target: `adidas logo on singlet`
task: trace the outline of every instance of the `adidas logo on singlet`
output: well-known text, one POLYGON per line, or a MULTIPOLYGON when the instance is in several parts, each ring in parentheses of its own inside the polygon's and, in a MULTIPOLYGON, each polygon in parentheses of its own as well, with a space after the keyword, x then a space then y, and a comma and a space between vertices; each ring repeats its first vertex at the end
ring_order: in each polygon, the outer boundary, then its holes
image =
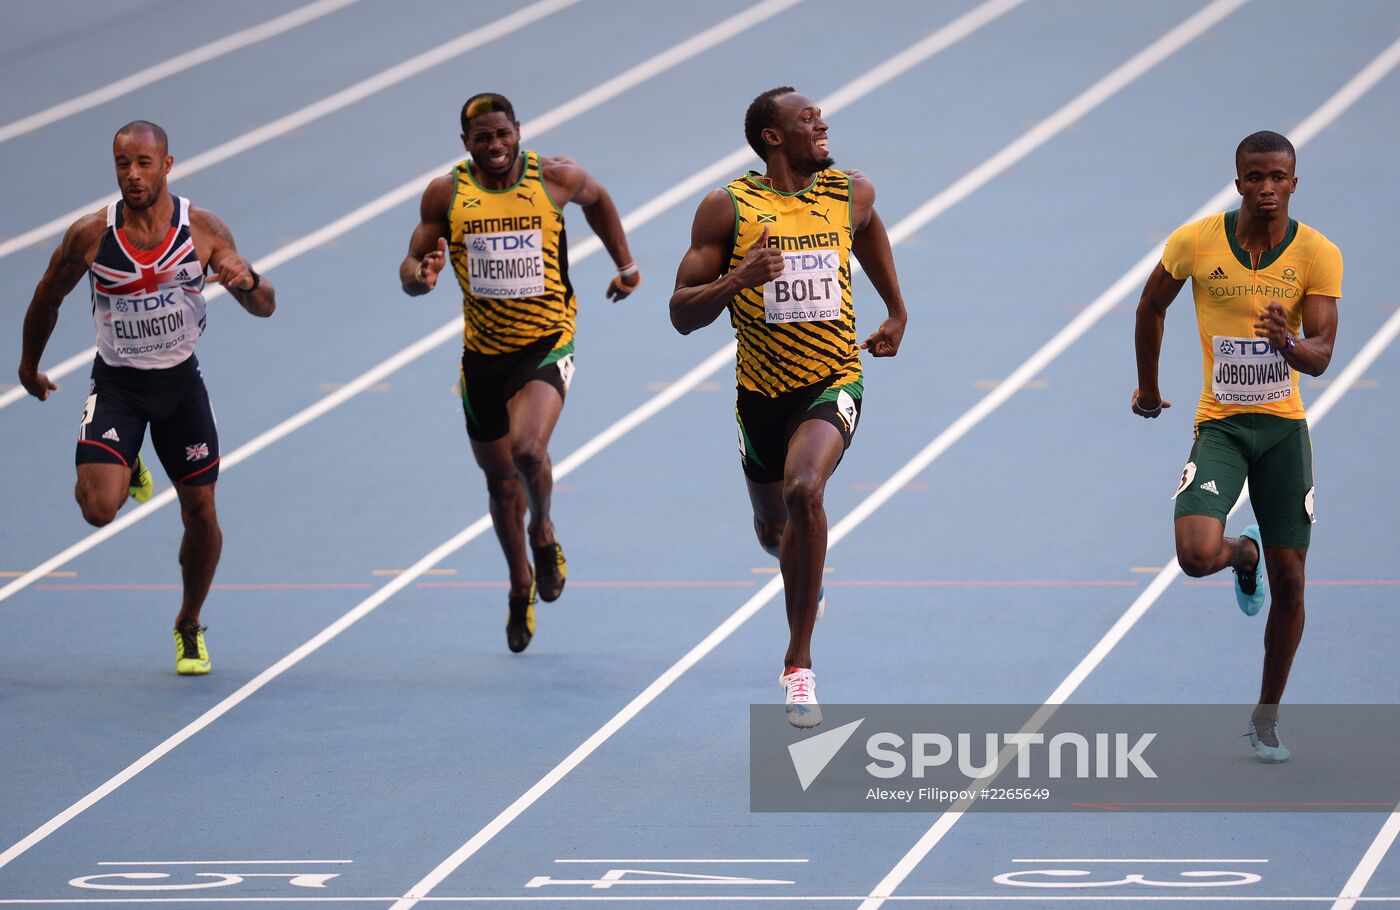
POLYGON ((1209 276, 1209 280, 1227 280, 1228 278, 1222 267, 1217 267, 1209 276))

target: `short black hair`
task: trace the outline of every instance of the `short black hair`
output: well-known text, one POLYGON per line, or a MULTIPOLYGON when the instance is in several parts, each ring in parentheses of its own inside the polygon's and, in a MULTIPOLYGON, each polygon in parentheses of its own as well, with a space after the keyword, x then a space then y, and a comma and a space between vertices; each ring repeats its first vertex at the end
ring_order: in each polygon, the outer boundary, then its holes
POLYGON ((163 154, 168 154, 169 146, 166 131, 158 125, 152 122, 144 120, 134 120, 124 125, 114 134, 113 143, 122 136, 140 132, 149 132, 154 136, 162 150, 163 154))
POLYGON ((493 112, 500 112, 505 114, 512 123, 517 122, 513 106, 509 100, 499 93, 486 92, 474 95, 465 102, 461 110, 460 119, 463 133, 469 132, 470 120, 474 117, 493 112))
POLYGON ((1238 169, 1242 156, 1246 154, 1284 152, 1296 163, 1296 151, 1293 145, 1286 136, 1272 131, 1258 131, 1244 138, 1237 147, 1236 154, 1236 165, 1238 169))
POLYGON ((762 137, 762 130, 777 127, 778 98, 796 91, 793 86, 781 86, 766 91, 756 97, 749 106, 746 112, 744 124, 745 137, 748 143, 761 160, 767 161, 767 147, 762 137))

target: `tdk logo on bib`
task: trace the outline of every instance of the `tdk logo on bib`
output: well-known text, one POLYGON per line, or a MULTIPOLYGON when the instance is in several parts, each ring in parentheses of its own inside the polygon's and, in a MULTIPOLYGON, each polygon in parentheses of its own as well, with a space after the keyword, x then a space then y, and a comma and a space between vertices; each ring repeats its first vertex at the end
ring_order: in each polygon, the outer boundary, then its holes
POLYGON ((1217 338, 1218 348, 1218 354, 1225 356, 1236 355, 1254 357, 1268 356, 1274 353, 1273 347, 1267 339, 1217 338))
POLYGON ((529 232, 479 236, 473 238, 471 245, 472 249, 481 252, 489 251, 494 253, 524 250, 537 250, 540 238, 539 232, 529 232))
POLYGON ((542 248, 542 232, 538 230, 475 234, 466 244, 470 283, 473 294, 479 297, 516 298, 539 296, 545 293, 542 248))
POLYGON ((113 303, 113 309, 120 313, 137 313, 154 311, 167 306, 175 305, 174 296, 175 292, 171 291, 161 294, 138 298, 117 298, 113 303))

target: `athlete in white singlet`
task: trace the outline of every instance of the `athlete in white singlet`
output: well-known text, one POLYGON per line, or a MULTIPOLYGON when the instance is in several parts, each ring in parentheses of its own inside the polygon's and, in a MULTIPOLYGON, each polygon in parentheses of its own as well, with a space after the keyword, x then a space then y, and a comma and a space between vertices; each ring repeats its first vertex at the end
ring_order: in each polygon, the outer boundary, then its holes
POLYGON ((26 390, 42 401, 58 388, 39 368, 40 359, 56 324, 59 307, 85 274, 89 274, 98 351, 76 445, 77 481, 75 495, 85 519, 97 528, 109 524, 129 495, 145 502, 153 484, 139 454, 148 424, 156 452, 179 497, 185 530, 179 554, 184 596, 174 627, 177 673, 200 676, 211 669, 199 616, 219 559, 222 543, 214 496, 219 460, 217 429, 193 349, 205 326, 204 278, 208 270, 250 314, 267 317, 275 310, 275 292, 238 252, 231 233, 218 217, 166 192, 166 182, 172 163, 164 130, 148 121, 134 121, 118 130, 112 147, 121 200, 77 220, 67 231, 39 283, 25 317, 19 379, 26 390))

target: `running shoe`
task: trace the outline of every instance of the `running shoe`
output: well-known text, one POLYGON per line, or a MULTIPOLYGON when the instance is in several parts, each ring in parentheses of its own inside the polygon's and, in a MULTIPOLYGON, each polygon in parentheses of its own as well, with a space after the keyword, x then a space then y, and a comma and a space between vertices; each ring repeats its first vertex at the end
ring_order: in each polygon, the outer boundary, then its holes
POLYGON ((1235 595, 1240 609, 1249 617, 1258 614, 1264 603, 1267 593, 1267 587, 1261 536, 1258 524, 1253 524, 1243 531, 1240 537, 1250 539, 1255 543, 1259 556, 1252 578, 1235 569, 1235 595))
POLYGON ((546 602, 553 602, 560 596, 565 585, 567 574, 567 564, 562 548, 558 542, 540 548, 532 548, 534 559, 534 569, 538 587, 539 598, 546 602))
POLYGON ((152 497, 154 485, 152 475, 138 454, 132 469, 129 487, 129 495, 139 503, 145 503, 152 497))
POLYGON ((1289 760, 1290 752, 1280 741, 1278 735, 1278 717, 1263 716, 1250 721, 1247 734, 1258 760, 1267 763, 1281 763, 1289 760))
POLYGON ((193 623, 189 623, 173 630, 176 653, 176 666, 178 674, 184 676, 206 675, 211 671, 211 665, 204 638, 206 627, 193 623))
POLYGON ((813 728, 822 722, 822 713, 815 694, 815 678, 813 672, 807 668, 790 667, 780 678, 780 684, 786 689, 785 712, 790 725, 800 728, 813 728))
POLYGON ((819 620, 823 618, 826 605, 825 591, 824 584, 819 587, 816 617, 819 620))
POLYGON ((535 630, 534 608, 537 590, 533 581, 529 593, 526 597, 508 597, 508 618, 506 628, 507 643, 510 651, 514 653, 521 653, 528 647, 535 630))

